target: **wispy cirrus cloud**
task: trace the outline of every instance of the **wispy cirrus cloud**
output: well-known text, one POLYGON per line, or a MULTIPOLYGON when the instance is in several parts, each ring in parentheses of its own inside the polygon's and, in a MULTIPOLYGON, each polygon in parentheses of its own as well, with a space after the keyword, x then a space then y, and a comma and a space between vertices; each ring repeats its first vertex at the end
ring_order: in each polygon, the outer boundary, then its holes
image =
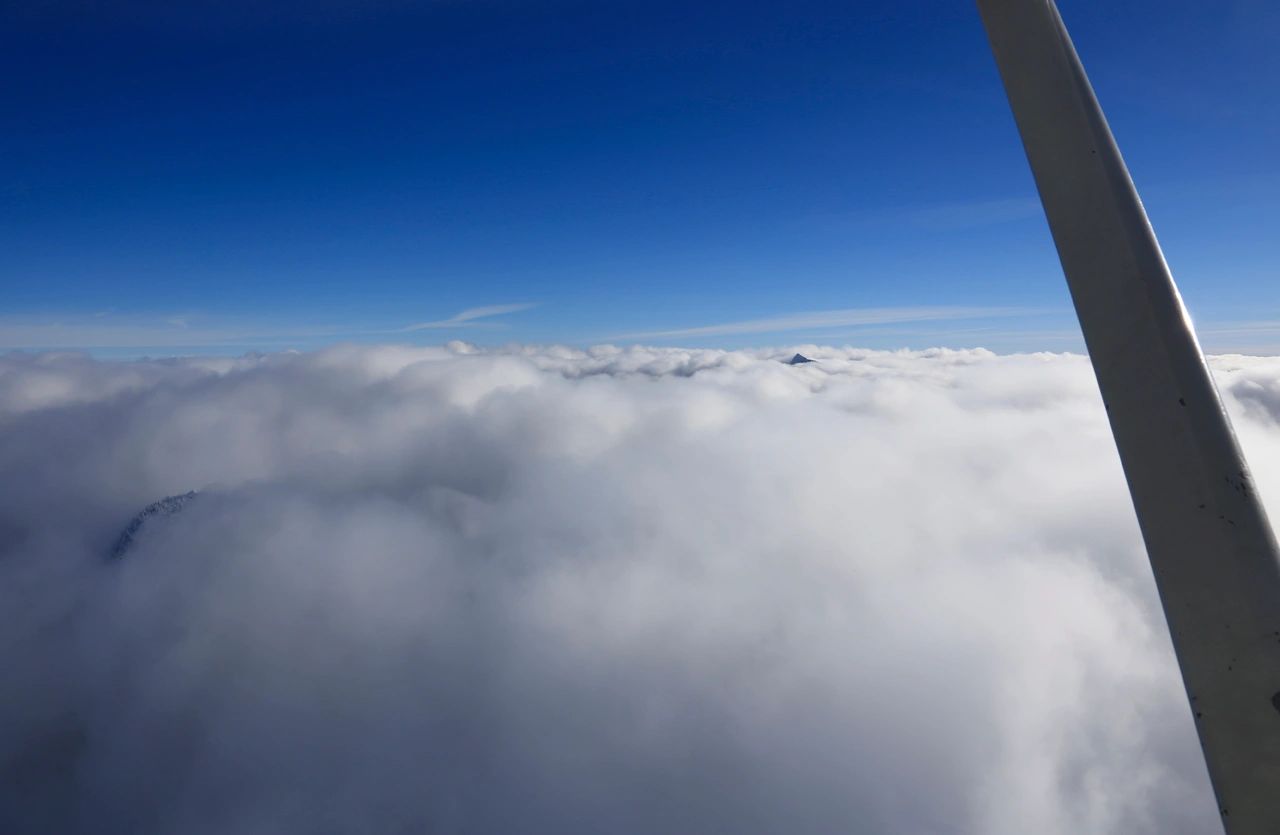
POLYGON ((6 317, 0 320, 0 350, 109 349, 143 348, 176 349, 233 344, 274 344, 300 336, 297 329, 275 330, 268 337, 267 330, 226 322, 192 324, 191 317, 158 316, 154 317, 116 316, 109 312, 99 312, 86 316, 67 315, 56 318, 34 317, 6 317))
POLYGON ((836 327, 864 326, 947 320, 978 319, 1026 315, 1038 312, 1022 308, 1002 307, 921 306, 917 307, 854 308, 804 312, 693 327, 648 331, 616 335, 613 339, 664 339, 793 332, 836 327))
POLYGON ((236 350, 293 346, 313 347, 336 340, 361 340, 419 331, 470 328, 494 328, 503 326, 488 319, 537 307, 535 303, 514 303, 467 308, 449 318, 401 326, 370 322, 289 322, 206 315, 190 312, 134 315, 108 310, 86 314, 36 315, 0 317, 0 350, 47 350, 80 349, 185 351, 201 349, 236 350))
POLYGON ((1018 221, 1039 216, 1042 211, 1040 202, 1034 194, 1017 197, 977 200, 932 204, 908 210, 904 214, 907 221, 922 228, 934 230, 959 230, 1018 221))
POLYGON ((819 213, 805 216, 804 223, 830 232, 836 231, 910 228, 931 233, 953 233, 1023 221, 1041 216, 1041 205, 1035 193, 1028 195, 972 199, 911 205, 881 207, 851 211, 819 213))
POLYGON ((444 329, 462 327, 493 327, 498 323, 479 321, 526 310, 536 307, 536 303, 512 303, 468 308, 447 319, 412 324, 400 330, 407 332, 430 329, 444 329))

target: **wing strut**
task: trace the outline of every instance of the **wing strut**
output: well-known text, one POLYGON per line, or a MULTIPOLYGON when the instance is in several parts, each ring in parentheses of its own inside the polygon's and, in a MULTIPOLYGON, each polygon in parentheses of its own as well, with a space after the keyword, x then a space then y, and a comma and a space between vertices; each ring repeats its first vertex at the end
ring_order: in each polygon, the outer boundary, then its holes
POLYGON ((1274 536, 1178 292, 1125 165, 1053 0, 977 0, 1071 293, 1108 415, 1162 602, 1224 826, 1231 835, 1280 834, 1280 558, 1274 536))

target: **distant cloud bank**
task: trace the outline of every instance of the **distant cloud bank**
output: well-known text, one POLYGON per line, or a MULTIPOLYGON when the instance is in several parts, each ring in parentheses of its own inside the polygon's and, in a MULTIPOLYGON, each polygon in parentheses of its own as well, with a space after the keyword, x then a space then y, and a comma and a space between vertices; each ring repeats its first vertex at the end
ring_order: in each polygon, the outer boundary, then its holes
MULTIPOLYGON (((0 830, 7 833, 522 832, 1196 833, 1214 830, 1217 817, 1118 463, 1087 362, 1069 355, 998 356, 984 351, 877 352, 798 346, 758 353, 661 349, 476 348, 459 342, 443 348, 341 347, 311 354, 110 363, 71 354, 0 355, 0 610, 5 613, 3 697, 0 706, 0 830), (199 494, 149 515, 112 559, 125 527, 155 501, 199 494), (784 365, 798 350, 816 363, 784 365)), ((1280 359, 1220 357, 1213 364, 1265 497, 1280 499, 1280 359)))

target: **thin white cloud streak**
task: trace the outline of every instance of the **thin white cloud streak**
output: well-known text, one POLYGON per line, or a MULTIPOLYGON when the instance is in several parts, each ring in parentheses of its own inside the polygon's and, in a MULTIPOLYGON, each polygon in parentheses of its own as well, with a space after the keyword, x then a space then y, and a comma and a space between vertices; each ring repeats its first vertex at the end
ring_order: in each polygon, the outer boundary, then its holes
MULTIPOLYGON (((0 704, 0 831, 68 833, 388 831, 555 832, 919 832, 1167 835, 1211 831, 1218 821, 1136 524, 1087 360, 1075 355, 998 356, 986 351, 883 352, 802 345, 776 351, 525 347, 489 351, 458 343, 446 348, 368 347, 223 359, 105 363, 74 355, 0 356, 0 612, 5 612, 5 689, 0 704), (147 522, 121 560, 105 559, 129 517, 160 497, 201 490, 179 513, 147 522), (794 368, 779 362, 797 349, 818 361, 794 368)), ((1280 497, 1280 360, 1225 356, 1211 361, 1265 500, 1280 497)))
POLYGON ((0 350, 101 349, 164 349, 278 347, 302 344, 310 347, 332 340, 431 330, 500 327, 497 323, 482 320, 530 309, 537 306, 531 302, 469 308, 447 319, 388 329, 354 323, 335 325, 305 325, 239 321, 195 314, 166 314, 149 317, 118 315, 108 311, 78 317, 72 316, 53 318, 17 317, 0 318, 0 350))
POLYGON ((932 230, 960 230, 993 225, 1042 216, 1042 208, 1038 197, 1032 196, 983 200, 928 205, 906 211, 906 217, 913 225, 932 230))
POLYGON ((339 329, 256 326, 205 319, 205 324, 195 324, 196 315, 176 319, 166 315, 155 319, 92 313, 86 320, 71 316, 57 319, 0 319, 0 350, 49 350, 53 348, 186 348, 259 345, 278 346, 294 340, 331 338, 343 332, 339 329))
POLYGON ((1280 351, 1280 321, 1254 321, 1226 322, 1201 322, 1196 329, 1198 337, 1206 350, 1221 353, 1274 354, 1280 351))
POLYGON ((414 331, 428 329, 444 329, 490 325, 494 323, 485 323, 476 321, 528 310, 537 306, 535 303, 515 303, 469 308, 447 319, 414 324, 401 329, 405 331, 414 331))
POLYGON ((1018 196, 879 208, 873 211, 857 211, 810 214, 801 218, 804 225, 821 229, 829 232, 897 228, 908 226, 936 233, 949 233, 1021 221, 1042 216, 1041 204, 1035 195, 1018 196))
POLYGON ((999 307, 957 307, 935 306, 929 307, 858 308, 806 312, 694 327, 636 332, 610 337, 619 340, 666 339, 683 339, 713 336, 726 336, 769 333, 784 333, 836 327, 865 326, 916 322, 1022 316, 1040 312, 1021 308, 999 307))
MULTIPOLYGON (((314 349, 340 340, 392 339, 396 334, 469 329, 491 329, 506 326, 486 319, 536 308, 536 302, 471 307, 445 319, 397 327, 353 322, 305 325, 250 321, 185 312, 142 317, 111 311, 58 317, 0 316, 0 351, 83 350, 161 354, 187 351, 238 353, 248 350, 314 349)), ((849 329, 875 327, 874 341, 879 347, 986 346, 1006 350, 1058 350, 1083 346, 1078 330, 1037 327, 1030 321, 1017 322, 1020 317, 1041 321, 1047 310, 1007 307, 902 307, 817 311, 698 327, 615 334, 604 339, 621 341, 744 336, 769 333, 796 333, 811 341, 856 343, 869 337, 869 332, 849 329), (997 318, 1009 323, 1008 328, 989 325, 959 328, 928 323, 997 318), (916 323, 926 327, 892 329, 886 325, 916 323)), ((1216 321, 1201 323, 1198 331, 1207 350, 1220 352, 1273 353, 1280 349, 1280 321, 1216 321)), ((1073 315, 1064 311, 1056 314, 1059 318, 1073 315)))

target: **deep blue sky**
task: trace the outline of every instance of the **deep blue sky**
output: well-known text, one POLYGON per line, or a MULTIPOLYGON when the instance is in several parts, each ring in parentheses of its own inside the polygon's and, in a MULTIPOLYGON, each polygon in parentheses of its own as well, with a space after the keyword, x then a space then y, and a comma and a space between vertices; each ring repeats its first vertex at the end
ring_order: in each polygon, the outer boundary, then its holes
MULTIPOLYGON (((336 340, 620 342, 730 346, 830 342, 876 346, 985 345, 999 350, 1079 348, 1068 297, 976 10, 967 0, 904 2, 390 2, 52 3, 0 12, 0 103, 0 348, 75 346, 129 354, 312 346, 336 340), (708 330, 707 326, 781 318, 787 321, 708 330)), ((1208 348, 1280 351, 1280 229, 1280 52, 1280 10, 1270 1, 1059 2, 1208 348)))

